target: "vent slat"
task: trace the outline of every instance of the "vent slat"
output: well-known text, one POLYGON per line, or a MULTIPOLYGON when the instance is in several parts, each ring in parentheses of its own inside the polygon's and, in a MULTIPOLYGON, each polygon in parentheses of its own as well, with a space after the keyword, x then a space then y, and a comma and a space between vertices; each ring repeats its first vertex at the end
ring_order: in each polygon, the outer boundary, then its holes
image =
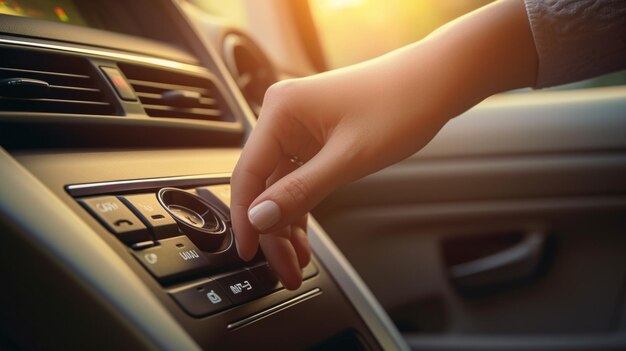
POLYGON ((75 78, 84 79, 90 79, 90 76, 86 75, 74 74, 68 73, 56 72, 37 70, 27 69, 23 69, 4 67, 0 67, 0 72, 14 72, 23 73, 36 74, 54 76, 59 76, 75 78))
POLYGON ((0 111, 32 112, 58 113, 73 114, 101 114, 102 109, 110 109, 111 107, 109 103, 103 102, 95 102, 66 100, 44 99, 12 99, 0 98, 0 111))
POLYGON ((24 102, 33 103, 43 102, 48 103, 73 104, 87 104, 94 105, 107 106, 111 104, 107 102, 93 101, 78 100, 56 99, 44 98, 36 99, 32 99, 10 98, 0 97, 0 101, 13 101, 16 103, 20 103, 24 102))
MULTIPOLYGON (((62 54, 26 49, 3 48, 0 51, 0 79, 11 78, 26 78, 40 80, 49 83, 49 88, 41 97, 33 98, 26 95, 22 98, 0 96, 0 112, 13 111, 64 114, 87 114, 110 115, 114 114, 115 108, 100 86, 99 76, 94 73, 94 69, 85 58, 62 54)), ((13 91, 11 95, 16 95, 13 91)))
POLYGON ((221 116, 221 111, 217 109, 192 108, 184 108, 160 105, 144 105, 145 110, 157 110, 169 112, 174 112, 172 113, 178 112, 187 114, 200 115, 205 115, 215 117, 221 116))
MULTIPOLYGON (((161 96, 161 94, 149 93, 140 92, 136 92, 136 94, 144 105, 166 105, 161 96)), ((198 107, 202 108, 209 107, 216 107, 217 102, 214 98, 203 97, 199 99, 198 107)))
POLYGON ((180 118, 202 120, 233 121, 233 118, 215 84, 209 77, 142 66, 120 63, 118 65, 134 89, 147 114, 152 117, 180 118), (187 101, 183 104, 191 104, 181 108, 176 101, 168 101, 163 99, 161 94, 171 90, 193 91, 201 94, 197 101, 187 101))
POLYGON ((62 75, 50 75, 42 73, 33 73, 19 72, 12 74, 7 74, 0 71, 0 79, 11 78, 28 78, 42 80, 52 85, 63 86, 73 86, 78 87, 89 88, 93 86, 93 82, 89 79, 79 78, 69 75, 70 76, 62 75))
POLYGON ((69 100, 92 101, 99 101, 102 94, 101 89, 91 88, 76 87, 64 86, 59 86, 51 85, 48 93, 47 97, 53 99, 69 100))
POLYGON ((156 82, 137 80, 133 79, 129 79, 130 84, 134 86, 136 91, 141 91, 141 87, 155 88, 162 91, 175 90, 186 90, 198 92, 202 94, 208 94, 209 92, 205 89, 201 87, 197 87, 184 85, 156 82))
POLYGON ((101 92, 101 90, 96 88, 90 88, 71 86, 70 86, 50 85, 51 90, 52 89, 58 89, 75 91, 94 92, 101 92))

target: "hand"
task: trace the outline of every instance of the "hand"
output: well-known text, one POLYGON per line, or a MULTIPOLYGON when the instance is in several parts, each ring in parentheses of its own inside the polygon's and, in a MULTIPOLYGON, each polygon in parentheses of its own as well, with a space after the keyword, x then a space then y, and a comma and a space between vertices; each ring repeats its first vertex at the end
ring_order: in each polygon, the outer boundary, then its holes
POLYGON ((306 213, 332 191, 341 185, 370 173, 410 155, 426 143, 446 121, 416 113, 415 100, 402 98, 401 87, 391 89, 387 88, 398 83, 385 83, 387 72, 380 68, 388 62, 382 61, 303 79, 283 82, 273 86, 267 93, 259 121, 244 150, 233 174, 231 209, 239 253, 242 258, 251 259, 255 253, 260 232, 260 244, 274 270, 287 288, 298 288, 301 279, 300 268, 309 263, 310 252, 306 235, 306 213), (298 160, 304 163, 297 166, 298 160))
POLYGON ((301 283, 301 269, 310 261, 310 251, 306 234, 306 213, 336 188, 408 157, 425 145, 447 121, 495 92, 528 85, 534 80, 536 59, 522 1, 513 0, 495 3, 422 41, 365 63, 306 78, 281 82, 268 89, 257 125, 244 148, 232 177, 231 215, 239 254, 245 260, 251 260, 260 244, 271 266, 287 289, 296 289, 301 283), (534 55, 522 56, 529 51, 534 55))

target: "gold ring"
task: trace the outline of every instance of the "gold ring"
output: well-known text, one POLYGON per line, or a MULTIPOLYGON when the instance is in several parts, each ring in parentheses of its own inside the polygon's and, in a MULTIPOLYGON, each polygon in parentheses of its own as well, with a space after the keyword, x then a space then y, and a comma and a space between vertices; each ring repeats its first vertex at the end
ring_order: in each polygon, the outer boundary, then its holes
POLYGON ((302 166, 305 163, 298 158, 300 157, 293 155, 295 156, 290 157, 289 161, 293 164, 297 166, 298 167, 302 166))

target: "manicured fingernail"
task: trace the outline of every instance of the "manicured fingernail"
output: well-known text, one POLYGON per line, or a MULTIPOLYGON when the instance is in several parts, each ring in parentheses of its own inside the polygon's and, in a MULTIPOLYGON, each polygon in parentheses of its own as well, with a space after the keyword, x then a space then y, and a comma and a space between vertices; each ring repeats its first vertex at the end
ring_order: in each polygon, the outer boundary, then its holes
POLYGON ((279 221, 281 216, 280 209, 276 203, 270 200, 267 200, 257 205, 248 211, 248 217, 252 225, 261 231, 268 229, 279 221))

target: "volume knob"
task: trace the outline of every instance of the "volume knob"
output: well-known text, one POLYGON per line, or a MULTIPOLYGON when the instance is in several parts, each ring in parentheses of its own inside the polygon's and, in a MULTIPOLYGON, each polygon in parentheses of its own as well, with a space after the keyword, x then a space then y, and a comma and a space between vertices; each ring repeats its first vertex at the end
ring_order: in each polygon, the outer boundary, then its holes
POLYGON ((196 195, 180 189, 174 188, 161 188, 157 194, 158 201, 175 220, 178 223, 179 227, 201 250, 209 252, 218 252, 226 249, 232 244, 232 237, 227 224, 228 221, 224 214, 215 206, 196 195))

